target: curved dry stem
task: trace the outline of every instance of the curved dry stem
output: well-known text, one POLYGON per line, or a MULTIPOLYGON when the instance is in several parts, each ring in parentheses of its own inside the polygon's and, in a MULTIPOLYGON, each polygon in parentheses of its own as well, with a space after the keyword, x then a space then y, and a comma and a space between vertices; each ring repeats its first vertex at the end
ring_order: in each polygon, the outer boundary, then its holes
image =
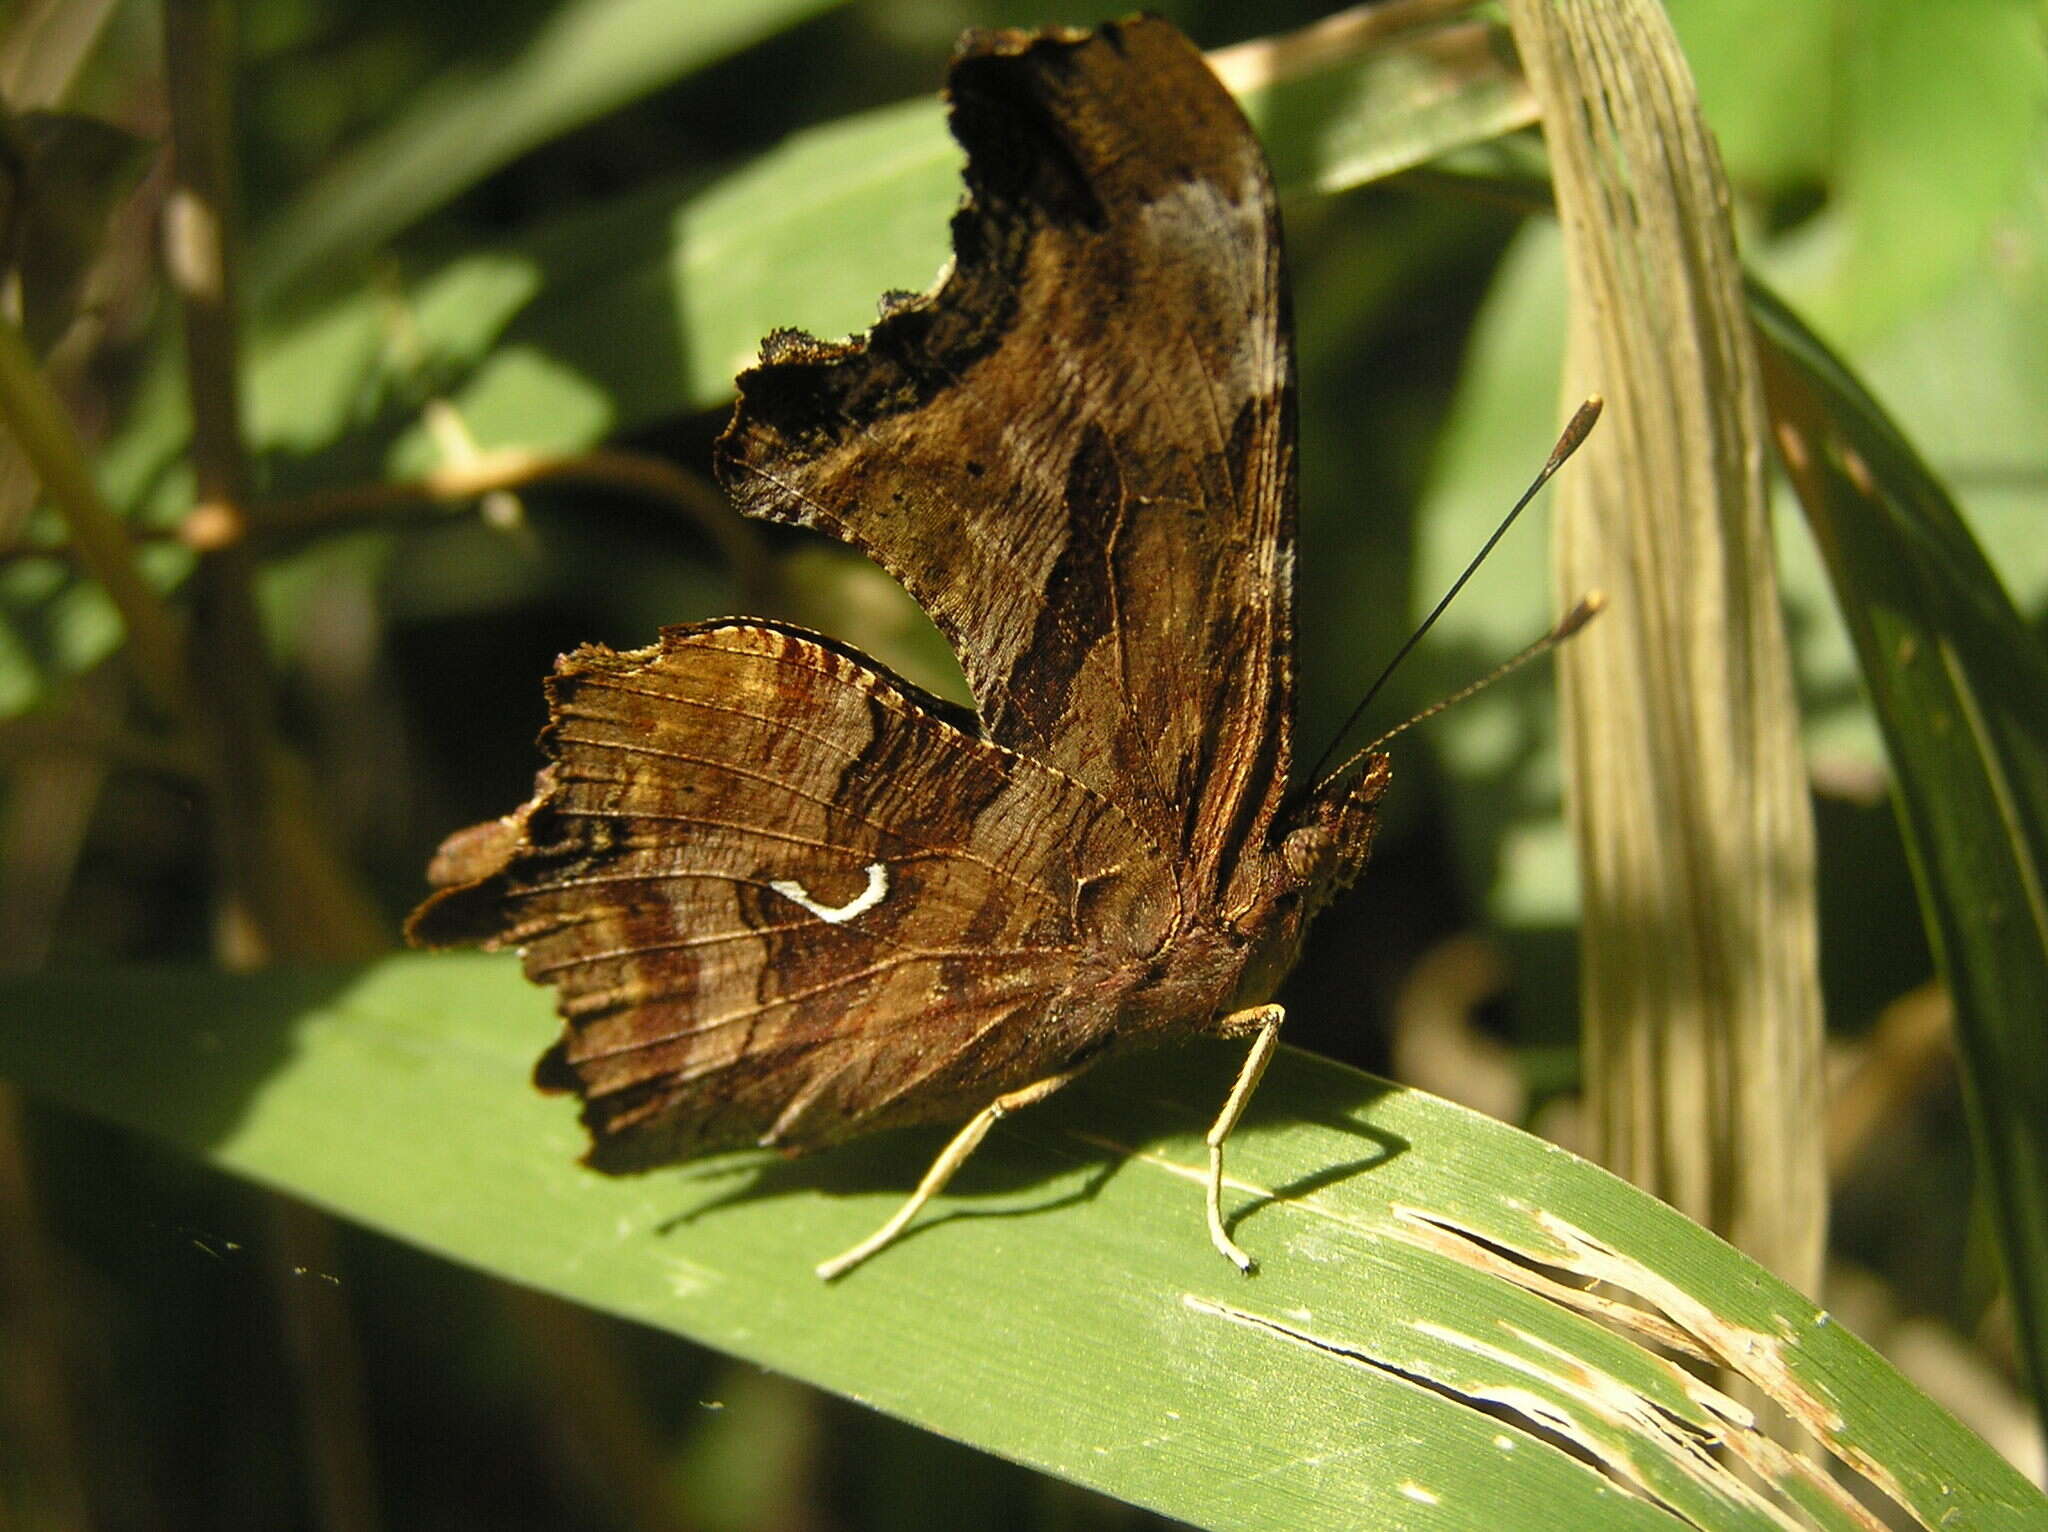
MULTIPOLYGON (((632 493, 677 511, 721 551, 745 590, 757 590, 765 578, 766 558, 754 533, 711 484, 667 459, 627 449, 599 448, 564 456, 513 448, 480 452, 410 480, 345 487, 268 502, 254 512, 256 535, 282 537, 310 535, 341 523, 401 515, 424 508, 450 506, 547 482, 577 481, 632 493)), ((204 527, 188 530, 186 540, 210 535, 204 527)))
POLYGON ((1767 518, 1762 387, 1729 225, 1726 181, 1666 17, 1648 0, 1509 0, 1510 21, 1540 103, 1565 243, 1572 307, 1566 398, 1598 388, 1610 399, 1609 419, 1561 490, 1557 554, 1560 592, 1606 591, 1612 613, 1560 657, 1569 789, 1584 884, 1583 1001, 1589 1083, 1604 1160, 1808 1289, 1818 1280, 1825 1221, 1813 832, 1767 518))

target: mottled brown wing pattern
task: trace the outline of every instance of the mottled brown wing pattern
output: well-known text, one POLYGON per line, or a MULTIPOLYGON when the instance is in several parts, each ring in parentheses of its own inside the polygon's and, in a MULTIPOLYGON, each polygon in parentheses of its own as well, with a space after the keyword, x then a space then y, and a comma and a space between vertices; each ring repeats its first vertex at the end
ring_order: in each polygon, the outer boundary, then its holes
POLYGON ((895 302, 867 337, 833 345, 784 331, 740 380, 740 405, 719 449, 720 475, 747 513, 819 528, 867 552, 899 578, 957 648, 989 738, 1069 774, 1115 800, 1174 856, 1191 903, 1213 898, 1243 850, 1265 832, 1285 786, 1290 722, 1294 486, 1291 334, 1274 195, 1256 139, 1195 48, 1165 23, 1144 18, 1087 34, 970 34, 949 76, 954 132, 967 149, 969 199, 954 222, 955 263, 933 294, 895 302))
POLYGON ((450 842, 433 875, 447 886, 416 913, 409 934, 424 944, 521 948, 529 975, 557 986, 568 1034, 542 1064, 541 1081, 581 1092, 598 1168, 625 1171, 727 1145, 761 1142, 810 1149, 893 1123, 961 1117, 1100 1043, 1115 1015, 1072 998, 1076 979, 1107 962, 1128 962, 1164 942, 1176 916, 1169 864, 1125 813, 1081 783, 966 732, 966 719, 830 641, 777 624, 730 621, 667 630, 657 647, 624 654, 589 646, 563 658, 552 681, 546 767, 534 798, 515 815, 450 842))

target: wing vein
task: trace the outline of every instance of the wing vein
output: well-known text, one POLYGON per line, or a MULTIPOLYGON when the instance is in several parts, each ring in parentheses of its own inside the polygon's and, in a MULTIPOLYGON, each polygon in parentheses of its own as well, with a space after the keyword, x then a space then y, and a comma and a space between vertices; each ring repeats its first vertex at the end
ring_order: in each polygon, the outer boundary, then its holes
POLYGON ((832 799, 803 790, 770 773, 756 772, 736 764, 665 748, 599 739, 579 735, 557 734, 557 740, 601 751, 612 751, 628 755, 644 755, 681 764, 725 771, 744 780, 759 782, 861 823, 883 836, 931 855, 950 857, 980 866, 1056 907, 1054 895, 1043 886, 989 858, 962 849, 935 847, 832 799))
MULTIPOLYGON (((1020 955, 1032 955, 1033 949, 989 950, 913 952, 853 970, 807 988, 768 999, 695 1025, 650 1038, 641 1038, 601 1051, 577 1054, 572 1062, 576 1067, 617 1058, 678 1041, 705 1036, 780 1009, 798 1005, 841 988, 910 967, 943 961, 985 962, 1010 961, 1020 955)), ((688 997, 689 988, 636 996, 628 1004, 637 1007, 688 997)), ((791 1039, 790 1046, 811 1046, 830 1040, 831 1034, 815 1038, 791 1039)), ((738 1056, 747 1056, 753 1050, 743 1045, 738 1056)))

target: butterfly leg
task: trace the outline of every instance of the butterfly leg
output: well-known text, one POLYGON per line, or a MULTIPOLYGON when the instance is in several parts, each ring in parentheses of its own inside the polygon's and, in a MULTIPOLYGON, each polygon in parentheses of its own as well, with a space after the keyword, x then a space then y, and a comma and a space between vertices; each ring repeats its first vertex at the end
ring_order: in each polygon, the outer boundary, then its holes
POLYGON ((1207 1135, 1210 1163, 1207 1191, 1207 1218, 1210 1237, 1218 1252, 1247 1274, 1256 1266, 1252 1258, 1232 1241, 1222 1224, 1223 1145, 1239 1121, 1275 1052, 1285 1011, 1277 1004, 1266 1004, 1225 1018, 1222 1029, 1228 1036, 1256 1030, 1257 1035, 1222 1110, 1207 1135))
POLYGON ((940 1192, 977 1147, 994 1124, 1008 1114, 1045 1099, 1082 1072, 1077 1069, 1045 1078, 999 1097, 968 1121, 942 1150, 901 1208, 875 1233, 847 1251, 815 1267, 819 1278, 832 1281, 886 1247, 904 1230, 926 1203, 940 1192))

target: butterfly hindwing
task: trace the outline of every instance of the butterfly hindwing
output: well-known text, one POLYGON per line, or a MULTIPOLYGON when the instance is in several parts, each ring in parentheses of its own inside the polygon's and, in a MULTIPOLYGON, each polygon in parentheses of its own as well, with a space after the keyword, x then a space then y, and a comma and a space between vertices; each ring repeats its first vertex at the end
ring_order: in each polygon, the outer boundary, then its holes
POLYGON ((730 1144, 769 1142, 810 1149, 887 1124, 964 1115, 1094 1047, 1114 1012, 1072 1001, 1075 980, 1120 952, 1125 960, 1165 940, 1174 914, 1166 862, 1122 811, 1074 780, 969 734, 945 707, 828 641, 781 625, 732 621, 668 630, 659 646, 625 655, 591 646, 564 657, 552 682, 547 766, 534 799, 516 815, 450 845, 436 878, 453 884, 420 909, 410 930, 419 942, 521 948, 529 975, 557 986, 568 1033, 542 1066, 543 1081, 580 1091, 599 1167, 625 1170, 730 1144))

